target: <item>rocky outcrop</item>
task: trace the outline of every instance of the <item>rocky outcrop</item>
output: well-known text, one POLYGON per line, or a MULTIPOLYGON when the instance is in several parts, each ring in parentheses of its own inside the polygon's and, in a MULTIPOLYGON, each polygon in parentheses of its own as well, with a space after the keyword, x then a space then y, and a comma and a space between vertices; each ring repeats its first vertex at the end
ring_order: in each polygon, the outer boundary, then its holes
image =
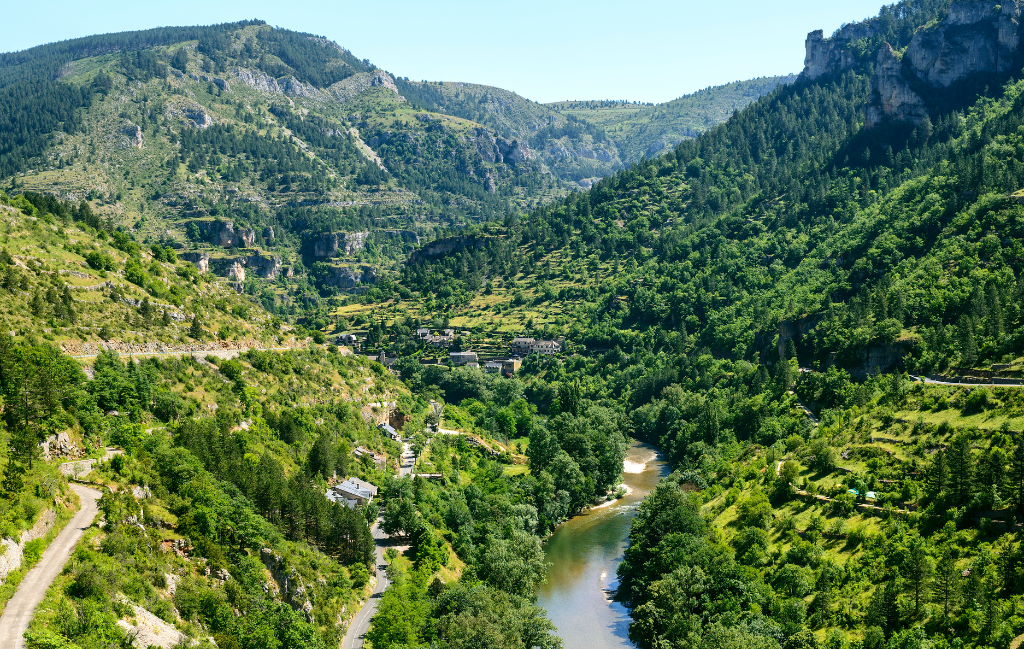
POLYGON ((122 132, 128 137, 129 143, 133 147, 141 149, 143 146, 143 133, 140 126, 134 124, 130 124, 124 128, 122 132))
POLYGON ((187 123, 196 128, 204 129, 212 125, 212 118, 201 107, 195 106, 183 108, 182 113, 187 123))
POLYGON ((212 83, 219 88, 222 92, 230 92, 230 87, 228 83, 225 79, 215 77, 211 79, 212 83))
MULTIPOLYGON (((999 3, 989 0, 954 3, 943 20, 918 29, 902 56, 888 44, 883 44, 878 52, 872 82, 872 100, 866 112, 866 127, 873 127, 886 120, 922 123, 927 115, 926 101, 922 96, 942 91, 975 75, 1008 73, 1017 65, 1020 37, 1020 6, 1015 0, 999 3)), ((809 80, 853 68, 860 64, 852 46, 853 42, 877 35, 876 20, 843 27, 832 38, 824 39, 821 30, 809 34, 806 43, 805 67, 801 76, 809 80)))
POLYGON ((47 460, 66 457, 73 458, 79 456, 79 450, 66 432, 49 435, 39 446, 43 457, 47 460))
POLYGON ((195 252, 180 252, 176 255, 183 260, 192 263, 200 272, 204 273, 209 271, 209 265, 210 257, 209 253, 195 252))
POLYGON ((262 548, 260 552, 261 560, 268 570, 274 582, 273 585, 269 584, 265 587, 268 592, 273 588, 294 608, 303 612, 309 622, 313 621, 313 605, 310 599, 310 592, 303 582, 301 576, 293 566, 288 566, 284 558, 269 548, 262 548))
POLYGON ((209 253, 196 251, 178 252, 178 257, 195 265, 200 272, 212 272, 216 275, 230 278, 239 281, 244 281, 247 272, 252 272, 261 278, 274 279, 278 277, 283 270, 283 261, 281 257, 259 254, 236 257, 212 257, 209 253))
POLYGON ((262 278, 269 279, 274 279, 278 277, 282 271, 283 267, 282 258, 280 257, 265 255, 252 255, 244 258, 244 265, 262 278))
POLYGON ((854 52, 849 46, 860 39, 874 37, 878 29, 873 20, 860 23, 845 25, 830 38, 824 38, 822 30, 811 31, 805 40, 805 54, 804 69, 801 76, 810 80, 829 74, 833 74, 853 68, 857 62, 854 52))
POLYGON ((242 83, 257 90, 268 93, 280 94, 282 91, 275 78, 260 70, 253 70, 245 68, 235 68, 233 72, 235 77, 242 83))
POLYGON ((402 99, 393 78, 387 73, 382 70, 376 70, 369 73, 360 73, 329 86, 328 91, 333 98, 340 102, 345 102, 369 90, 376 88, 381 88, 392 91, 398 98, 402 99))
POLYGON ((307 243, 307 251, 311 256, 321 258, 328 258, 337 256, 340 252, 346 255, 350 255, 364 248, 366 239, 370 236, 368 232, 335 232, 331 233, 324 233, 316 236, 307 243))
POLYGON ((327 285, 342 289, 352 289, 364 284, 372 284, 376 282, 377 276, 377 272, 375 267, 371 266, 352 267, 348 266, 332 266, 330 272, 324 281, 327 285))
POLYGON ((920 79, 935 87, 946 87, 977 72, 1004 72, 1009 70, 1019 43, 1019 5, 1012 0, 1001 4, 990 1, 963 2, 952 5, 945 20, 934 26, 917 30, 905 54, 911 71, 920 79))
POLYGON ((443 238, 433 241, 413 252, 410 258, 410 263, 420 263, 426 260, 470 248, 480 249, 484 247, 486 239, 473 235, 466 235, 443 238))
POLYGON ((255 242, 256 232, 251 228, 235 228, 232 221, 216 219, 211 221, 207 220, 197 220, 193 222, 209 243, 223 247, 252 247, 255 242))
POLYGON ((509 140, 503 137, 492 135, 488 131, 471 138, 482 158, 486 161, 494 163, 519 163, 524 162, 532 158, 533 154, 527 143, 516 140, 509 140))
POLYGON ((872 128, 887 118, 901 121, 912 121, 919 124, 927 115, 927 110, 923 100, 910 86, 903 76, 901 60, 887 42, 879 51, 874 75, 872 79, 872 89, 875 100, 866 109, 865 127, 872 128))

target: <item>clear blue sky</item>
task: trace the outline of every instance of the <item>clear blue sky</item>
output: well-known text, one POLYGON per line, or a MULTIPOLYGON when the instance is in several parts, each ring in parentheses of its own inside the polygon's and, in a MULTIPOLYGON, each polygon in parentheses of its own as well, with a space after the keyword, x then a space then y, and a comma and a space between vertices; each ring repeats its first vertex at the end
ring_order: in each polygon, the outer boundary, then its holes
POLYGON ((256 17, 281 27, 327 36, 358 55, 397 75, 418 79, 477 82, 502 87, 542 102, 569 99, 622 99, 661 102, 704 87, 760 76, 799 72, 802 68, 806 32, 823 28, 828 35, 845 22, 854 22, 877 14, 881 0, 790 0, 778 1, 654 0, 572 2, 565 0, 525 0, 504 3, 455 0, 412 2, 401 0, 324 1, 316 0, 264 1, 126 0, 33 0, 6 3, 0 51, 20 50, 43 43, 94 34, 172 25, 209 24, 256 17))

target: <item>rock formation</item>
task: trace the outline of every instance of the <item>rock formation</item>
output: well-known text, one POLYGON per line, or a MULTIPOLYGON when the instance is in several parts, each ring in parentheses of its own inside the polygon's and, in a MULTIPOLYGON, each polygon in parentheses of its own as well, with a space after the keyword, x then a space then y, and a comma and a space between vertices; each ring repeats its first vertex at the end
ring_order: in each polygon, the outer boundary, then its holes
POLYGON ((462 235, 438 239, 427 244, 421 248, 413 252, 410 258, 410 263, 417 263, 449 253, 463 250, 468 248, 483 249, 486 239, 475 235, 462 235))
MULTIPOLYGON (((1016 0, 998 4, 991 0, 974 0, 952 4, 944 20, 918 29, 902 56, 886 43, 878 51, 872 85, 872 100, 866 114, 866 127, 872 127, 887 119, 920 123, 928 116, 925 101, 917 88, 943 90, 976 74, 1002 74, 1011 70, 1018 55, 1020 39, 1020 6, 1016 0)), ((806 41, 805 67, 801 76, 809 80, 855 68, 861 64, 852 46, 857 40, 873 38, 878 32, 877 21, 873 20, 842 28, 826 40, 821 31, 810 32, 806 41)))
POLYGON ((377 278, 376 267, 366 265, 357 268, 348 266, 333 266, 330 273, 325 279, 325 283, 331 286, 342 289, 352 289, 362 284, 374 284, 377 278))
POLYGON ((182 112, 187 122, 194 127, 204 129, 212 125, 212 119, 200 106, 185 107, 182 112))
POLYGON ((216 275, 239 281, 244 281, 247 272, 252 272, 262 278, 269 279, 276 279, 283 272, 283 261, 281 257, 259 254, 235 257, 212 257, 209 253, 194 251, 178 252, 179 258, 194 264, 200 272, 212 272, 216 275))
POLYGON ((209 266, 210 256, 208 253, 192 252, 178 252, 177 255, 182 260, 192 263, 200 272, 204 273, 209 271, 209 266))
POLYGON ((193 222, 204 235, 209 243, 224 247, 252 247, 255 242, 256 232, 251 228, 235 228, 232 221, 216 219, 211 221, 199 220, 193 222))
POLYGON ((123 129, 123 133, 128 137, 131 146, 141 149, 143 146, 143 133, 140 126, 134 124, 130 124, 123 129))
POLYGON ((337 256, 341 251, 344 255, 349 255, 364 248, 366 239, 370 234, 366 232, 335 232, 320 234, 308 242, 308 251, 313 257, 326 258, 337 256))
POLYGON ((866 110, 865 126, 870 129, 887 117, 899 121, 907 120, 919 124, 927 115, 927 110, 921 97, 914 92, 903 76, 901 60, 887 42, 879 50, 875 71, 872 81, 872 93, 875 99, 866 110))

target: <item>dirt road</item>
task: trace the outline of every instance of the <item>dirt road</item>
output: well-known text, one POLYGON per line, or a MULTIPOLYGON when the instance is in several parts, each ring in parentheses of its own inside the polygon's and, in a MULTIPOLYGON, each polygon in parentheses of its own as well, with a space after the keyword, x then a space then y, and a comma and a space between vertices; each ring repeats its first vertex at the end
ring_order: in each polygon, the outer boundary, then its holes
POLYGON ((70 487, 81 497, 81 508, 48 547, 35 567, 26 575, 0 617, 0 647, 7 649, 24 649, 26 645, 23 635, 28 628, 36 608, 43 599, 49 587, 60 573, 75 547, 95 518, 98 512, 97 501, 102 492, 72 483, 70 487))

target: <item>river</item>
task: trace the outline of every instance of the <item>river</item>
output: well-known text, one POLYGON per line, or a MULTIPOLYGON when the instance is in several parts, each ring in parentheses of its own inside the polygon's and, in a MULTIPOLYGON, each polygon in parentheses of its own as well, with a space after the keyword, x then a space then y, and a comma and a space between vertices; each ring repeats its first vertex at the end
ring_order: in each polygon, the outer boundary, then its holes
POLYGON ((630 490, 629 494, 614 502, 591 510, 566 522, 558 527, 545 546, 546 559, 551 564, 546 581, 538 590, 538 604, 546 609, 567 649, 628 649, 634 646, 628 639, 629 616, 626 608, 611 599, 609 592, 617 586, 616 569, 623 557, 632 520, 641 501, 669 471, 654 447, 633 441, 627 453, 623 481, 630 490))

